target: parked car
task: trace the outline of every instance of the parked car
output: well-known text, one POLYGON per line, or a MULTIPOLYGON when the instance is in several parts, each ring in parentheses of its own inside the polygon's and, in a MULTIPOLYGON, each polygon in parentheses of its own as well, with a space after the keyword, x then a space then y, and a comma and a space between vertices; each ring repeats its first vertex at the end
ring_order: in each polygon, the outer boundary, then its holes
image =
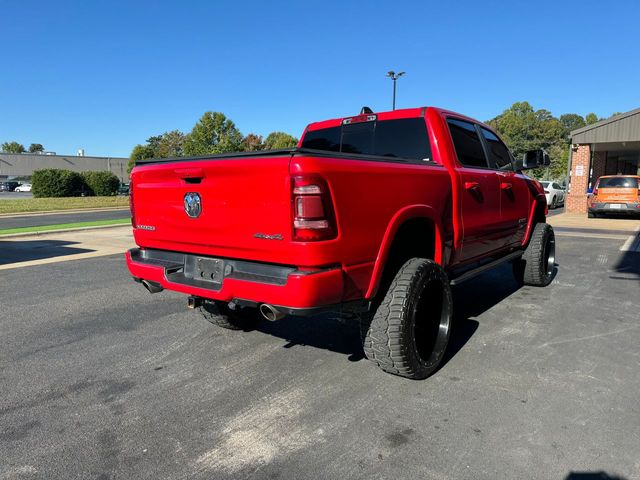
POLYGON ((545 195, 550 209, 554 209, 561 205, 564 205, 565 199, 565 191, 557 182, 547 181, 542 181, 540 182, 544 190, 545 195))
POLYGON ((9 181, 5 182, 0 182, 0 191, 13 192, 15 188, 19 186, 19 183, 15 181, 9 181))
POLYGON ((16 187, 14 191, 17 192, 30 192, 32 188, 32 185, 27 183, 28 184, 22 184, 16 187))
POLYGON ((129 195, 129 184, 121 182, 117 193, 119 195, 125 196, 129 195))
POLYGON ((588 217, 591 218, 612 213, 619 214, 636 215, 640 216, 640 176, 634 175, 615 175, 600 177, 596 183, 592 195, 588 200, 588 217))
POLYGON ((199 308, 209 322, 230 329, 250 328, 260 315, 273 322, 289 314, 301 316, 332 312, 360 319, 365 356, 386 372, 414 379, 425 378, 438 368, 448 344, 452 318, 451 287, 505 262, 512 262, 517 280, 528 285, 545 286, 551 282, 555 263, 554 229, 546 223, 547 205, 541 183, 525 175, 522 170, 549 165, 549 157, 542 150, 528 151, 520 161, 516 161, 492 127, 451 111, 426 107, 375 113, 363 108, 363 114, 309 124, 297 148, 177 159, 138 161, 131 175, 131 208, 134 237, 138 247, 128 251, 125 258, 132 276, 153 294, 166 289, 188 294, 188 307, 199 308))

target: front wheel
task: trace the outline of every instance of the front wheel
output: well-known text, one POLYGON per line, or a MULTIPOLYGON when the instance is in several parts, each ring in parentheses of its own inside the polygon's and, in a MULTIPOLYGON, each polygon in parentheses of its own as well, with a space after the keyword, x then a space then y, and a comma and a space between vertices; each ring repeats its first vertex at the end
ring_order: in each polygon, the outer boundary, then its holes
POLYGON ((549 285, 553 278, 553 271, 555 267, 555 236, 552 226, 546 223, 538 223, 535 226, 528 245, 522 256, 522 258, 513 263, 514 273, 518 281, 523 284, 527 285, 543 287, 549 285))
POLYGON ((424 379, 435 371, 442 361, 449 340, 452 317, 452 296, 447 275, 441 267, 432 260, 417 258, 412 258, 403 265, 395 276, 370 322, 363 320, 363 347, 367 358, 375 363, 385 372, 413 379, 424 379))

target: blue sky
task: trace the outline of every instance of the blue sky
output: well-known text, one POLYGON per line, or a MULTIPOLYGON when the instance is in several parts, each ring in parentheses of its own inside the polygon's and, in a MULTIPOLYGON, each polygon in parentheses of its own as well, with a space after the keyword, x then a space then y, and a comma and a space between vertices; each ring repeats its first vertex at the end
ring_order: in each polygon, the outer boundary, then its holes
POLYGON ((391 109, 392 82, 384 75, 389 69, 408 72, 398 83, 398 108, 431 105, 452 109, 486 121, 519 100, 526 100, 557 115, 570 112, 584 114, 593 111, 600 116, 640 107, 639 2, 635 1, 413 1, 285 1, 56 1, 0 0, 1 33, 0 50, 0 142, 43 143, 48 150, 70 154, 83 147, 88 155, 128 156, 132 147, 152 135, 176 128, 188 132, 205 110, 223 111, 243 132, 263 135, 278 129, 299 136, 307 122, 357 113, 363 104, 378 111, 391 109))

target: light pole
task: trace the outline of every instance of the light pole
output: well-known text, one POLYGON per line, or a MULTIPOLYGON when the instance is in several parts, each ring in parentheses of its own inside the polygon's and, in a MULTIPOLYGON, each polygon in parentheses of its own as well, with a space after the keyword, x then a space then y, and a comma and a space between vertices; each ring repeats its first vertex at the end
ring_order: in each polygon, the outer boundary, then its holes
POLYGON ((400 72, 396 74, 394 71, 388 71, 387 76, 393 80, 393 110, 395 110, 396 96, 396 82, 398 78, 405 74, 405 72, 400 72))

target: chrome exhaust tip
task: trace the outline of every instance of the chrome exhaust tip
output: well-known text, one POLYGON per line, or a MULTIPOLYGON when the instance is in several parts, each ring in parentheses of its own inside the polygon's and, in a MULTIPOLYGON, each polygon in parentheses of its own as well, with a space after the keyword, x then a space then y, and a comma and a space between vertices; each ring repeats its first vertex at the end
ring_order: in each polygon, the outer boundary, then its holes
POLYGON ((285 313, 281 312, 271 305, 267 304, 260 304, 259 310, 262 315, 266 320, 271 321, 276 321, 282 319, 287 315, 285 313))
POLYGON ((142 285, 152 294, 157 293, 163 291, 163 287, 159 283, 151 281, 146 280, 142 279, 144 280, 141 280, 142 285))

